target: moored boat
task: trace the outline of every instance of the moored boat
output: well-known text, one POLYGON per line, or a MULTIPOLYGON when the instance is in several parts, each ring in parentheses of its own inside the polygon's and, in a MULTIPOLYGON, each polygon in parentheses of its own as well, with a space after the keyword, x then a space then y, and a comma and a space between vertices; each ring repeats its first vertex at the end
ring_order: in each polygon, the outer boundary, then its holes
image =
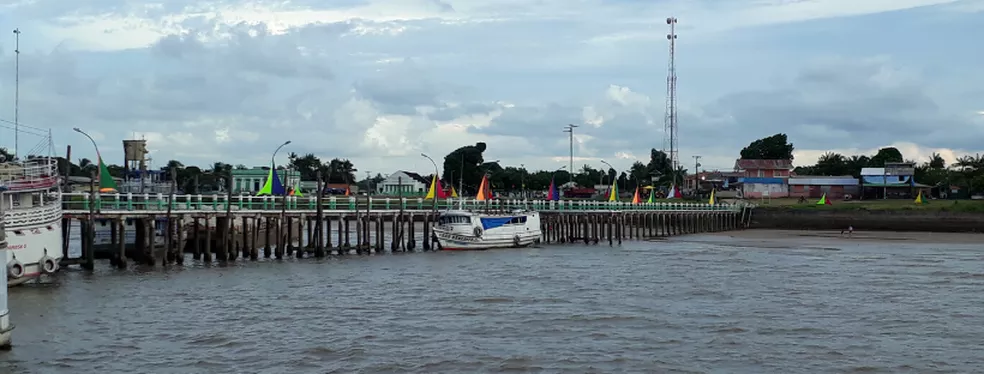
MULTIPOLYGON (((540 241, 542 236, 539 213, 527 210, 516 210, 507 214, 503 213, 477 212, 460 209, 447 211, 440 214, 433 230, 433 237, 436 241, 439 248, 445 250, 473 250, 526 247, 540 241)), ((492 199, 491 187, 487 174, 483 177, 478 189, 476 199, 480 201, 487 201, 492 199)), ((442 197, 435 193, 441 190, 439 181, 435 178, 428 194, 431 198, 442 197)))
MULTIPOLYGON (((7 280, 6 267, 0 267, 0 350, 10 348, 11 334, 14 326, 10 324, 9 317, 9 313, 7 293, 7 280)), ((7 245, 2 214, 0 214, 0 263, 6 263, 7 259, 7 245)), ((2 191, 0 191, 0 196, 2 196, 2 191)))
POLYGON ((62 209, 60 198, 60 180, 57 170, 57 160, 49 157, 31 157, 22 161, 0 162, 0 190, 4 190, 0 195, 0 210, 3 216, 8 252, 5 264, 6 276, 9 286, 15 286, 47 274, 53 274, 58 270, 61 257, 62 241, 61 227, 62 209))
POLYGON ((539 213, 530 211, 515 211, 509 214, 502 214, 482 213, 459 210, 452 210, 441 213, 433 230, 440 249, 447 250, 473 250, 526 247, 539 242, 542 236, 539 213))

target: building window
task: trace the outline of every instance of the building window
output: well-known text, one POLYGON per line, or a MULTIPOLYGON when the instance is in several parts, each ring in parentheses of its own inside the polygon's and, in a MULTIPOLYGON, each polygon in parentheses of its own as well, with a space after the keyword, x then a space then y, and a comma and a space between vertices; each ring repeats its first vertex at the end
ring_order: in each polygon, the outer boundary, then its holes
POLYGON ((764 177, 765 175, 764 170, 760 170, 762 169, 758 170, 757 175, 759 177, 764 177))

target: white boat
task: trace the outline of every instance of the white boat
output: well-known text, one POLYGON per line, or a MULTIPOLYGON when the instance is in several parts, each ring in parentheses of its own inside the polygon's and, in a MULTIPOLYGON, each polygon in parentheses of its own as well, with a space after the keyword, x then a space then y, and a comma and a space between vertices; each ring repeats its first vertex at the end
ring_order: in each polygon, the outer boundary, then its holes
POLYGON ((61 188, 56 159, 48 157, 30 157, 23 161, 0 162, 0 213, 4 222, 8 254, 5 267, 8 286, 15 286, 44 275, 55 273, 59 267, 63 242, 61 230, 62 208, 60 197, 61 188))
MULTIPOLYGON (((9 318, 9 313, 7 293, 7 280, 6 267, 0 266, 0 350, 6 349, 10 347, 13 327, 10 323, 9 318)), ((2 214, 0 214, 0 263, 6 263, 7 259, 7 245, 2 214)))
POLYGON ((542 236, 540 225, 540 217, 537 212, 516 210, 509 214, 498 214, 480 213, 461 210, 450 210, 440 214, 436 225, 433 230, 440 249, 445 250, 473 250, 526 247, 539 242, 542 236))

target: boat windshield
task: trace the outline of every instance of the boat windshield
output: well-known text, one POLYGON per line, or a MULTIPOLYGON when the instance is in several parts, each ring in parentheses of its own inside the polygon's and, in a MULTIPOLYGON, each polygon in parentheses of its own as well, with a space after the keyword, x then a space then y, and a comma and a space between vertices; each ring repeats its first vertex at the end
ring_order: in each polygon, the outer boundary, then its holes
POLYGON ((443 216, 439 218, 439 224, 471 224, 471 219, 469 216, 449 215, 447 216, 443 216))

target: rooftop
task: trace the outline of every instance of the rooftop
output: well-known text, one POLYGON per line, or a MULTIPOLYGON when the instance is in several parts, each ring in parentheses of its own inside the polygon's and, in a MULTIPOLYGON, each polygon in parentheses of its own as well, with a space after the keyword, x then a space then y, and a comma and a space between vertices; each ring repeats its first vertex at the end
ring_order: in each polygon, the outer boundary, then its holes
POLYGON ((735 169, 738 170, 761 169, 772 170, 789 170, 793 169, 792 160, 786 159, 779 160, 757 159, 737 159, 735 165, 735 169))

